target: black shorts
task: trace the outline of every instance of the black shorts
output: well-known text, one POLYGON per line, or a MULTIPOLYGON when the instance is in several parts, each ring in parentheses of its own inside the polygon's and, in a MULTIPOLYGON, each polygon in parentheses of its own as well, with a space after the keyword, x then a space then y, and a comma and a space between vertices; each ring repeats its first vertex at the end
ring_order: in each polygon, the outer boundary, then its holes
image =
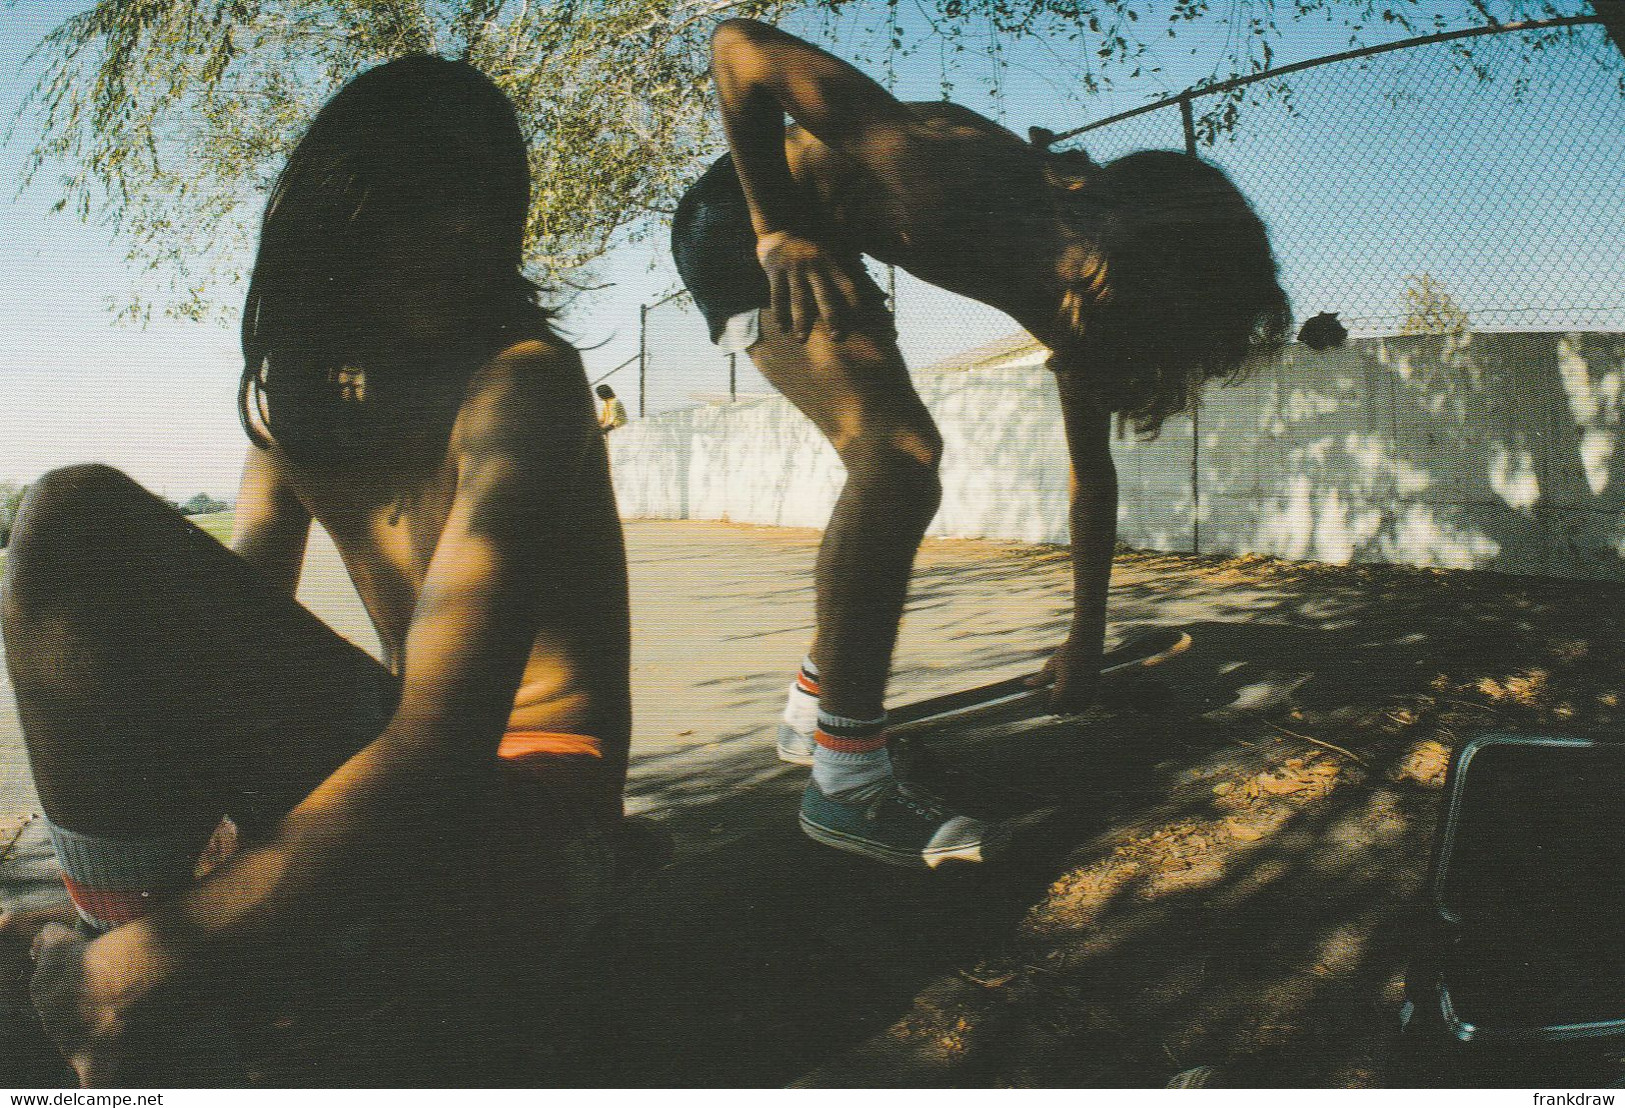
MULTIPOLYGON (((747 203, 730 155, 724 153, 680 199, 672 224, 672 252, 679 274, 706 321, 712 341, 718 341, 728 320, 739 314, 770 306, 770 288, 756 256, 756 238, 747 203)), ((859 257, 853 256, 849 269, 862 307, 885 310, 887 296, 869 276, 859 257)))

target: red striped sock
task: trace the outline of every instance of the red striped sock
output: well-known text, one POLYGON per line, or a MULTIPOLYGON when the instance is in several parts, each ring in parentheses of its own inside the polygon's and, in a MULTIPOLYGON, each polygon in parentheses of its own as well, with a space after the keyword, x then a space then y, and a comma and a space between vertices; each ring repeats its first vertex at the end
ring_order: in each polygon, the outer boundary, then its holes
POLYGON ((209 830, 159 833, 143 837, 93 835, 72 831, 48 819, 47 826, 62 872, 62 881, 83 922, 101 933, 146 915, 155 901, 190 885, 198 856, 209 839, 209 830))
POLYGON ((860 721, 838 717, 820 710, 818 726, 814 734, 815 742, 824 749, 843 754, 864 754, 883 749, 886 745, 885 718, 869 721, 860 721))
POLYGON ((140 889, 124 890, 106 889, 80 884, 64 873, 62 881, 71 901, 82 919, 99 932, 105 932, 146 915, 151 909, 153 891, 140 889))

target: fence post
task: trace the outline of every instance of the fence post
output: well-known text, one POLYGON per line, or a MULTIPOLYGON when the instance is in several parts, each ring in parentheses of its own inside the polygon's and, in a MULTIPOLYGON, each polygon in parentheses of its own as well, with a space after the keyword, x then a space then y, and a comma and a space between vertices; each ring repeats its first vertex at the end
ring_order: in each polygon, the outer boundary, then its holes
POLYGON ((638 350, 639 380, 639 419, 646 418, 646 336, 648 305, 640 303, 639 343, 638 350))
MULTIPOLYGON (((1191 484, 1193 517, 1192 521, 1193 529, 1192 554, 1201 554, 1200 533, 1200 483, 1199 459, 1200 453, 1200 422, 1199 413, 1200 401, 1199 396, 1191 408, 1192 429, 1191 484)), ((1186 153, 1191 156, 1196 156, 1196 140, 1192 102, 1193 98, 1188 94, 1180 97, 1179 104, 1184 134, 1186 153)))
POLYGON ((737 401, 737 375, 736 368, 738 356, 736 352, 730 352, 728 356, 729 376, 729 397, 731 403, 737 401))

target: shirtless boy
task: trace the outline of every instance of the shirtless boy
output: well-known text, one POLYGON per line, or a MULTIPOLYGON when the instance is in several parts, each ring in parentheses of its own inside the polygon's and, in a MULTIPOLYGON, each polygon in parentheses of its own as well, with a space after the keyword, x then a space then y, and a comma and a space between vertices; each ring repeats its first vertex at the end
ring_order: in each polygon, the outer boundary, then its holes
POLYGON ((672 227, 675 261, 720 346, 748 352, 759 370, 832 442, 848 473, 816 560, 816 640, 792 687, 777 741, 781 758, 813 767, 799 819, 807 835, 832 846, 903 866, 984 860, 999 847, 1000 828, 947 811, 896 781, 886 752, 884 690, 915 553, 939 502, 940 435, 908 378, 884 296, 861 268, 865 254, 1011 315, 1051 351, 1071 460, 1074 609, 1069 636, 1046 666, 1055 711, 1079 710, 1092 700, 1101 658, 1118 499, 1109 436, 1114 413, 1147 434, 1194 403, 1204 379, 1233 377, 1256 347, 1285 337, 1290 316, 1263 225, 1221 171, 1185 154, 1142 152, 1099 167, 1080 152, 1053 152, 953 103, 903 104, 862 73, 812 45, 756 21, 722 22, 713 40, 713 74, 730 151, 683 198, 672 227))
POLYGON ((529 199, 526 151, 511 105, 471 66, 421 55, 360 75, 323 108, 291 157, 267 205, 243 323, 242 419, 251 439, 230 552, 116 471, 93 465, 55 471, 36 482, 18 518, 4 574, 4 639, 34 777, 82 929, 41 931, 31 991, 45 1027, 87 1084, 110 1084, 154 1067, 175 1012, 217 1012, 226 1024, 284 1001, 284 976, 333 956, 332 935, 354 921, 482 920, 517 903, 533 929, 557 933, 576 923, 582 888, 560 889, 561 872, 602 879, 619 817, 630 727, 625 555, 591 394, 577 353, 552 332, 519 265, 529 199), (293 599, 313 520, 331 534, 384 646, 383 666, 324 626, 293 599), (199 882, 193 864, 225 815, 236 825, 242 847, 199 882))

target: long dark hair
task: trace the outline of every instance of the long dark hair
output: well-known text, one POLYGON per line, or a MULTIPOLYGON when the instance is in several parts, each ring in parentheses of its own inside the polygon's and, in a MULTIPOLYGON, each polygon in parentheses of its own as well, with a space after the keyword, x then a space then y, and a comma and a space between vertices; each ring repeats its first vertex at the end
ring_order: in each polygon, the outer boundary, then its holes
POLYGON ((419 351, 416 357, 382 356, 396 321, 396 306, 371 296, 384 236, 417 250, 416 234, 423 235, 420 266, 468 293, 474 319, 462 343, 489 347, 509 326, 546 323, 533 286, 520 272, 529 200, 528 154, 512 105, 491 81, 468 64, 421 54, 379 65, 350 81, 322 108, 288 160, 267 204, 242 322, 243 373, 239 393, 239 416, 250 439, 263 448, 274 442, 292 457, 307 464, 342 463, 417 415, 429 386, 445 376, 448 351, 419 351))
POLYGON ((1061 307, 1060 331, 1073 337, 1068 349, 1056 352, 1082 366, 1107 405, 1130 421, 1141 436, 1154 436, 1168 417, 1193 408, 1207 379, 1238 380, 1251 359, 1286 341, 1292 319, 1264 224, 1223 171, 1198 158, 1170 151, 1139 151, 1098 167, 1079 151, 1049 151, 1045 173, 1060 192, 1063 218, 1070 212, 1093 250, 1072 276, 1061 307))

